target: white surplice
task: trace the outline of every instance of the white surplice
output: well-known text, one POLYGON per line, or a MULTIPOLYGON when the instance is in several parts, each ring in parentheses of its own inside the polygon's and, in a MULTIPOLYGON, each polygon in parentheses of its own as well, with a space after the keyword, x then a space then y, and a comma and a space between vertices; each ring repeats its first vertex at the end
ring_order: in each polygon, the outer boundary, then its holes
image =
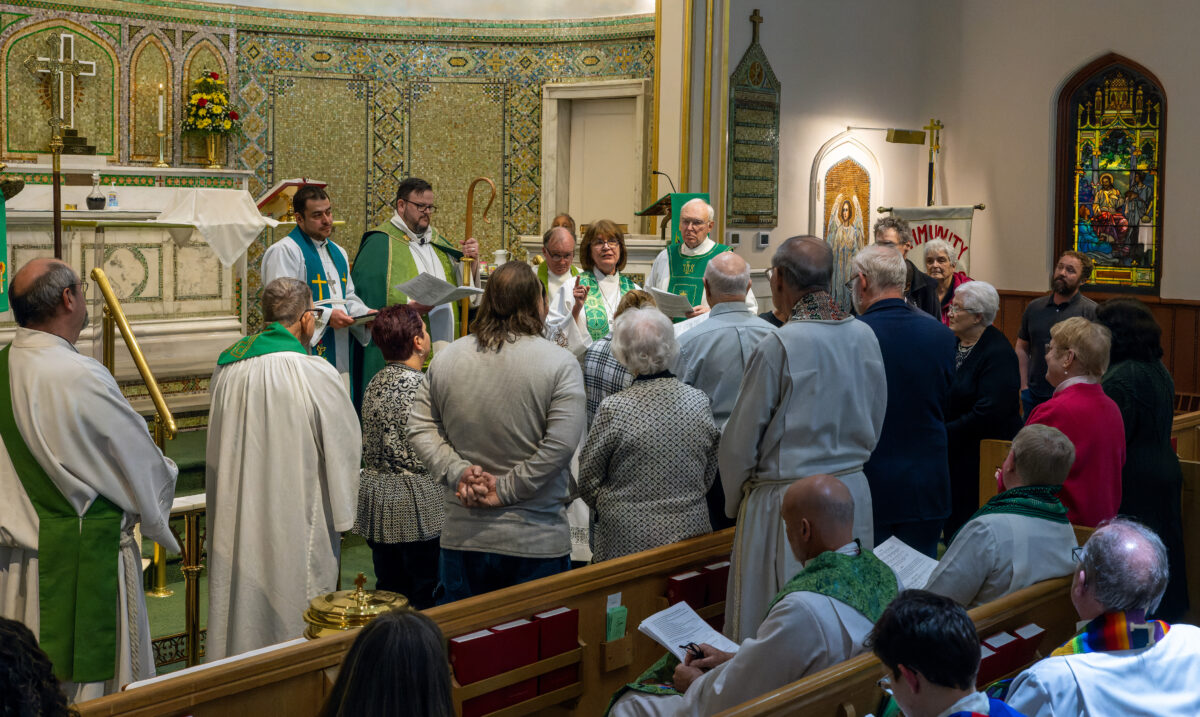
POLYGON ((950 598, 969 609, 1004 596, 1040 581, 1070 575, 1075 565, 1071 552, 1078 544, 1072 525, 1024 515, 993 513, 972 519, 960 530, 932 573, 924 589, 950 598))
POLYGON ((1186 624, 1175 624, 1161 641, 1147 648, 1052 657, 1040 661, 1013 679, 1006 701, 1007 705, 1029 717, 1104 717, 1118 715, 1125 717, 1195 717, 1200 711, 1200 628, 1186 624))
MULTIPOLYGON (((670 283, 670 261, 667 249, 663 249, 656 257, 646 279, 646 288, 654 288, 668 292, 670 283)), ((706 237, 694 250, 681 243, 680 252, 685 256, 692 256, 704 254, 712 250, 717 245, 710 237, 706 237)), ((758 302, 751 287, 747 292, 745 299, 745 305, 755 314, 759 313, 758 302)), ((700 307, 709 308, 706 294, 701 297, 700 307)))
MULTIPOLYGON (((544 335, 552 340, 559 335, 565 337, 567 348, 578 357, 582 357, 592 342, 586 323, 586 310, 581 309, 578 318, 572 316, 574 305, 574 282, 569 282, 562 285, 558 292, 550 301, 544 335)), ((611 324, 623 294, 620 289, 620 272, 617 271, 610 275, 605 275, 598 269, 593 269, 593 276, 598 284, 603 307, 607 314, 611 331, 611 324)), ((642 288, 634 284, 635 289, 642 288)))
MULTIPOLYGON (((318 306, 321 310, 310 345, 315 346, 323 339, 326 331, 334 331, 336 352, 337 369, 340 374, 348 374, 350 363, 350 350, 349 337, 351 333, 364 346, 370 341, 370 335, 365 325, 354 325, 344 329, 332 329, 329 324, 333 308, 339 308, 351 316, 361 316, 370 310, 356 295, 353 279, 349 275, 350 262, 343 248, 328 239, 322 240, 312 238, 326 277, 340 277, 330 254, 331 250, 338 252, 346 263, 347 269, 345 294, 343 295, 340 279, 332 279, 322 288, 329 293, 320 300, 334 300, 334 304, 318 306)), ((261 271, 263 287, 278 277, 291 277, 307 283, 307 273, 303 253, 299 245, 289 237, 284 237, 269 247, 263 255, 261 271)))
POLYGON ((321 357, 282 351, 246 359, 216 368, 211 385, 212 402, 206 457, 209 602, 206 658, 210 661, 301 636, 304 626, 302 615, 311 598, 336 589, 341 532, 352 529, 356 511, 362 436, 355 411, 335 369, 321 357))
MULTIPOLYGON (((683 696, 659 696, 631 691, 622 696, 612 711, 613 717, 650 717, 711 715, 740 704, 864 652, 864 641, 873 627, 872 621, 855 609, 838 600, 813 592, 793 592, 782 598, 770 611, 759 627, 755 636, 742 642, 735 657, 705 673, 690 685, 683 696)), ((851 543, 835 552, 858 555, 857 545, 851 543)))
MULTIPOLYGON (((121 549, 112 566, 118 573, 116 676, 111 681, 67 686, 67 694, 76 702, 116 691, 124 684, 154 676, 154 664, 141 580, 141 554, 130 533, 140 519, 142 534, 173 552, 180 550, 167 525, 178 469, 152 442, 145 419, 134 411, 107 370, 97 361, 79 354, 65 339, 40 331, 18 328, 9 353, 10 383, 16 424, 34 458, 78 513, 83 514, 100 494, 123 510, 121 549)), ((6 449, 0 442, 0 615, 22 622, 39 635, 38 516, 19 479, 6 449)))
POLYGON ((854 536, 866 547, 873 547, 873 515, 870 489, 862 468, 878 441, 886 408, 886 380, 881 352, 872 329, 851 317, 836 321, 794 320, 762 339, 749 360, 738 397, 723 432, 719 452, 720 474, 726 497, 726 514, 738 517, 727 596, 725 633, 737 642, 754 635, 771 599, 801 568, 789 549, 780 512, 783 495, 793 480, 819 473, 835 474, 848 487, 855 504, 854 536))

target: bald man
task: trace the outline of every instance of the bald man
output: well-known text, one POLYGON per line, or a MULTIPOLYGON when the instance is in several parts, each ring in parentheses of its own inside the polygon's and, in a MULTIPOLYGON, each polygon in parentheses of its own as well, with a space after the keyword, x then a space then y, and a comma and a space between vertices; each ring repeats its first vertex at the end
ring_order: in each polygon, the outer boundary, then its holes
POLYGON ((86 285, 65 262, 36 258, 17 271, 9 290, 13 315, 19 325, 12 343, 0 352, 0 571, 0 616, 23 622, 36 635, 73 703, 119 690, 122 685, 154 676, 154 664, 141 580, 141 547, 134 539, 133 526, 140 521, 143 534, 173 552, 180 550, 167 525, 178 469, 152 442, 144 418, 133 410, 110 373, 100 363, 75 351, 74 345, 87 322, 86 285))
MULTIPOLYGON (((675 372, 681 381, 701 390, 709 396, 712 413, 718 429, 723 428, 733 408, 750 355, 761 340, 775 331, 775 327, 758 317, 745 303, 750 284, 750 269, 744 259, 730 251, 711 258, 706 268, 703 283, 706 297, 712 311, 689 321, 701 321, 695 327, 679 335, 680 352, 675 372)), ((709 515, 714 531, 734 525, 733 519, 726 516, 724 490, 719 478, 708 492, 709 515)))
POLYGON ((846 485, 831 475, 815 475, 795 481, 783 495, 782 512, 791 553, 805 566, 772 600, 769 611, 754 637, 743 641, 736 653, 725 653, 707 644, 699 645, 704 657, 688 659, 674 668, 673 685, 676 694, 664 696, 645 693, 633 687, 614 704, 612 715, 712 715, 864 652, 864 640, 889 602, 898 594, 901 585, 893 571, 853 539, 855 504, 846 485))
MULTIPOLYGON (((576 238, 571 227, 554 224, 543 236, 543 256, 546 260, 536 268, 538 277, 547 290, 547 297, 556 297, 563 286, 579 274, 579 270, 573 263, 576 256, 576 238)), ((573 296, 571 296, 571 306, 573 306, 573 296)))

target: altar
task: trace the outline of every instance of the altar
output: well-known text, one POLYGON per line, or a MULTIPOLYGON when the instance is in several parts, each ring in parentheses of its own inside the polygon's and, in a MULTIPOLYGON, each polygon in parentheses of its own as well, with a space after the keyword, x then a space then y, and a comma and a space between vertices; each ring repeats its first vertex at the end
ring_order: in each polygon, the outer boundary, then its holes
MULTIPOLYGON (((246 333, 245 250, 225 266, 208 240, 193 225, 158 222, 164 209, 181 203, 187 193, 198 193, 196 200, 219 212, 222 205, 251 201, 247 189, 250 171, 103 165, 94 170, 87 158, 64 157, 62 257, 88 285, 89 325, 82 333, 76 349, 100 361, 103 299, 88 274, 98 265, 105 271, 172 412, 180 417, 181 428, 201 421, 209 406, 208 382, 219 353, 246 333), (102 193, 116 192, 119 208, 94 211, 85 209, 93 171, 100 171, 102 193)), ((10 164, 0 176, 25 180, 25 188, 6 203, 7 225, 6 286, 14 272, 34 257, 53 256, 53 219, 49 163, 10 164)), ((115 376, 136 410, 148 415, 154 410, 128 351, 117 341, 115 376)), ((10 342, 17 328, 11 311, 0 313, 0 345, 10 342)), ((224 246, 226 257, 234 250, 224 246)))

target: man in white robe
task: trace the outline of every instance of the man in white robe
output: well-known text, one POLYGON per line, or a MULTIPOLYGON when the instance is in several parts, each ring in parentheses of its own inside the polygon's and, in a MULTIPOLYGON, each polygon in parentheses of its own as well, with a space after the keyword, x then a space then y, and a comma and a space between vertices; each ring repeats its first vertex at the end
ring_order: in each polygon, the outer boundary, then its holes
MULTIPOLYGON (((52 259, 33 259, 12 280, 10 296, 19 328, 1 360, 6 361, 4 395, 19 435, 5 429, 0 459, 0 615, 23 622, 38 638, 55 663, 56 673, 66 681, 66 693, 73 703, 119 690, 122 685, 154 676, 154 664, 141 580, 141 549, 132 536, 134 524, 140 521, 142 534, 174 552, 180 548, 167 526, 178 469, 153 443, 143 417, 133 410, 111 375, 99 362, 79 354, 73 347, 87 319, 84 285, 66 264, 52 259), (36 508, 24 485, 29 473, 17 474, 15 450, 29 453, 85 527, 100 507, 110 505, 116 535, 104 546, 99 570, 117 574, 106 578, 112 592, 97 599, 110 602, 115 618, 115 642, 109 637, 110 654, 92 654, 111 676, 94 682, 87 679, 88 670, 80 668, 84 653, 105 645, 103 632, 97 624, 71 619, 63 631, 42 623, 43 600, 58 619, 76 602, 75 594, 46 594, 38 569, 65 567, 40 564, 39 557, 51 551, 50 542, 42 543, 41 508, 36 508)), ((104 577, 87 572, 96 565, 83 545, 79 567, 70 572, 89 583, 89 593, 99 593, 104 577)))
POLYGON ((789 487, 783 500, 783 515, 791 552, 805 567, 774 600, 771 609, 753 637, 742 642, 737 653, 724 653, 707 644, 699 645, 703 658, 689 658, 675 667, 672 683, 677 694, 647 694, 634 688, 622 695, 611 710, 614 717, 685 715, 710 715, 723 711, 864 652, 864 641, 887 604, 899 593, 900 585, 895 573, 852 539, 855 506, 846 486, 832 476, 820 475, 799 479, 789 487))
POLYGON ((356 511, 362 436, 355 411, 334 367, 306 350, 315 325, 311 297, 304 282, 285 276, 265 286, 262 302, 266 330, 237 342, 220 356, 211 384, 212 403, 206 458, 209 598, 207 660, 214 660, 302 636, 303 613, 312 598, 336 589, 341 533, 353 527, 356 511))
MULTIPOLYGON (((714 421, 718 429, 723 429, 734 406, 749 357, 760 341, 777 330, 745 306, 745 300, 750 284, 750 269, 744 259, 730 251, 715 257, 709 262, 704 275, 705 294, 711 307, 707 320, 679 338, 680 353, 675 370, 677 377, 686 384, 701 389, 709 398, 714 421)), ((710 522, 714 531, 732 526, 735 522, 725 514, 724 488, 718 479, 707 494, 710 522)))
POLYGON ((550 297, 543 335, 581 358, 594 341, 601 339, 610 332, 610 324, 624 295, 632 290, 642 288, 620 272, 628 261, 623 233, 615 223, 602 219, 591 224, 584 236, 580 252, 581 273, 575 277, 575 281, 565 283, 554 296, 550 297))
POLYGON ((814 237, 793 237, 784 242, 774 255, 769 276, 778 305, 793 305, 792 320, 762 340, 749 359, 739 396, 723 432, 719 452, 719 468, 726 499, 726 514, 738 517, 727 596, 725 634, 737 641, 754 635, 772 598, 800 568, 787 549, 779 505, 787 486, 801 476, 823 472, 837 476, 848 486, 856 506, 854 536, 867 548, 873 547, 871 494, 862 468, 878 441, 886 408, 886 380, 879 344, 869 327, 840 312, 828 291, 834 256, 826 243, 814 237))
POLYGON ((292 200, 297 225, 290 234, 269 247, 263 255, 261 273, 264 286, 279 277, 291 277, 307 282, 320 309, 310 343, 317 353, 335 366, 348 387, 351 351, 349 338, 351 334, 363 346, 369 342, 369 332, 364 324, 354 325, 353 318, 374 312, 357 296, 345 250, 330 239, 334 229, 331 202, 325 190, 315 185, 306 185, 298 190, 292 200))
POLYGON ((547 289, 547 301, 556 296, 563 286, 571 282, 579 274, 579 270, 574 264, 576 244, 575 234, 568 227, 556 225, 543 234, 543 254, 545 261, 538 266, 537 273, 539 279, 547 289))
POLYGON ((1151 530, 1131 520, 1117 518, 1097 529, 1083 546, 1073 577, 1070 597, 1081 619, 1088 622, 1083 632, 1016 677, 1009 688, 1006 703, 1029 717, 1070 716, 1153 715, 1160 717, 1192 717, 1200 713, 1200 628, 1186 624, 1170 624, 1145 618, 1159 603, 1168 582, 1168 565, 1165 545, 1151 530))
POLYGON ((1067 518, 1066 509, 1056 496, 1074 463, 1075 451, 1072 442, 1059 429, 1034 423, 1024 427, 1016 436, 1001 469, 1004 491, 990 500, 960 529, 930 577, 925 589, 950 598, 969 609, 994 600, 1041 581, 1070 574, 1074 566, 1072 553, 1077 544, 1074 530, 1067 518))
MULTIPOLYGON (((680 223, 681 243, 662 249, 656 257, 646 278, 646 287, 684 295, 691 301, 694 311, 686 318, 693 319, 709 311, 710 305, 702 289, 701 284, 708 261, 722 253, 730 251, 729 246, 719 245, 709 237, 714 223, 714 211, 711 205, 697 197, 685 203, 680 210, 680 223)), ((753 291, 749 288, 743 300, 747 308, 757 315, 758 307, 753 291)))

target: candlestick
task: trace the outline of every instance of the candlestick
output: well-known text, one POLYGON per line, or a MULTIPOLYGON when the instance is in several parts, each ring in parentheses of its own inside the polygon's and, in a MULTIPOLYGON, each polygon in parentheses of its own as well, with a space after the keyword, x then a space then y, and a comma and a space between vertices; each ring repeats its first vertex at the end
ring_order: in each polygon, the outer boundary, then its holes
POLYGON ((165 132, 160 130, 156 133, 159 140, 159 157, 157 162, 152 166, 161 168, 170 166, 165 160, 165 132))
POLYGON ((164 123, 165 105, 164 90, 163 83, 158 83, 158 126, 157 128, 160 133, 164 131, 164 123))

